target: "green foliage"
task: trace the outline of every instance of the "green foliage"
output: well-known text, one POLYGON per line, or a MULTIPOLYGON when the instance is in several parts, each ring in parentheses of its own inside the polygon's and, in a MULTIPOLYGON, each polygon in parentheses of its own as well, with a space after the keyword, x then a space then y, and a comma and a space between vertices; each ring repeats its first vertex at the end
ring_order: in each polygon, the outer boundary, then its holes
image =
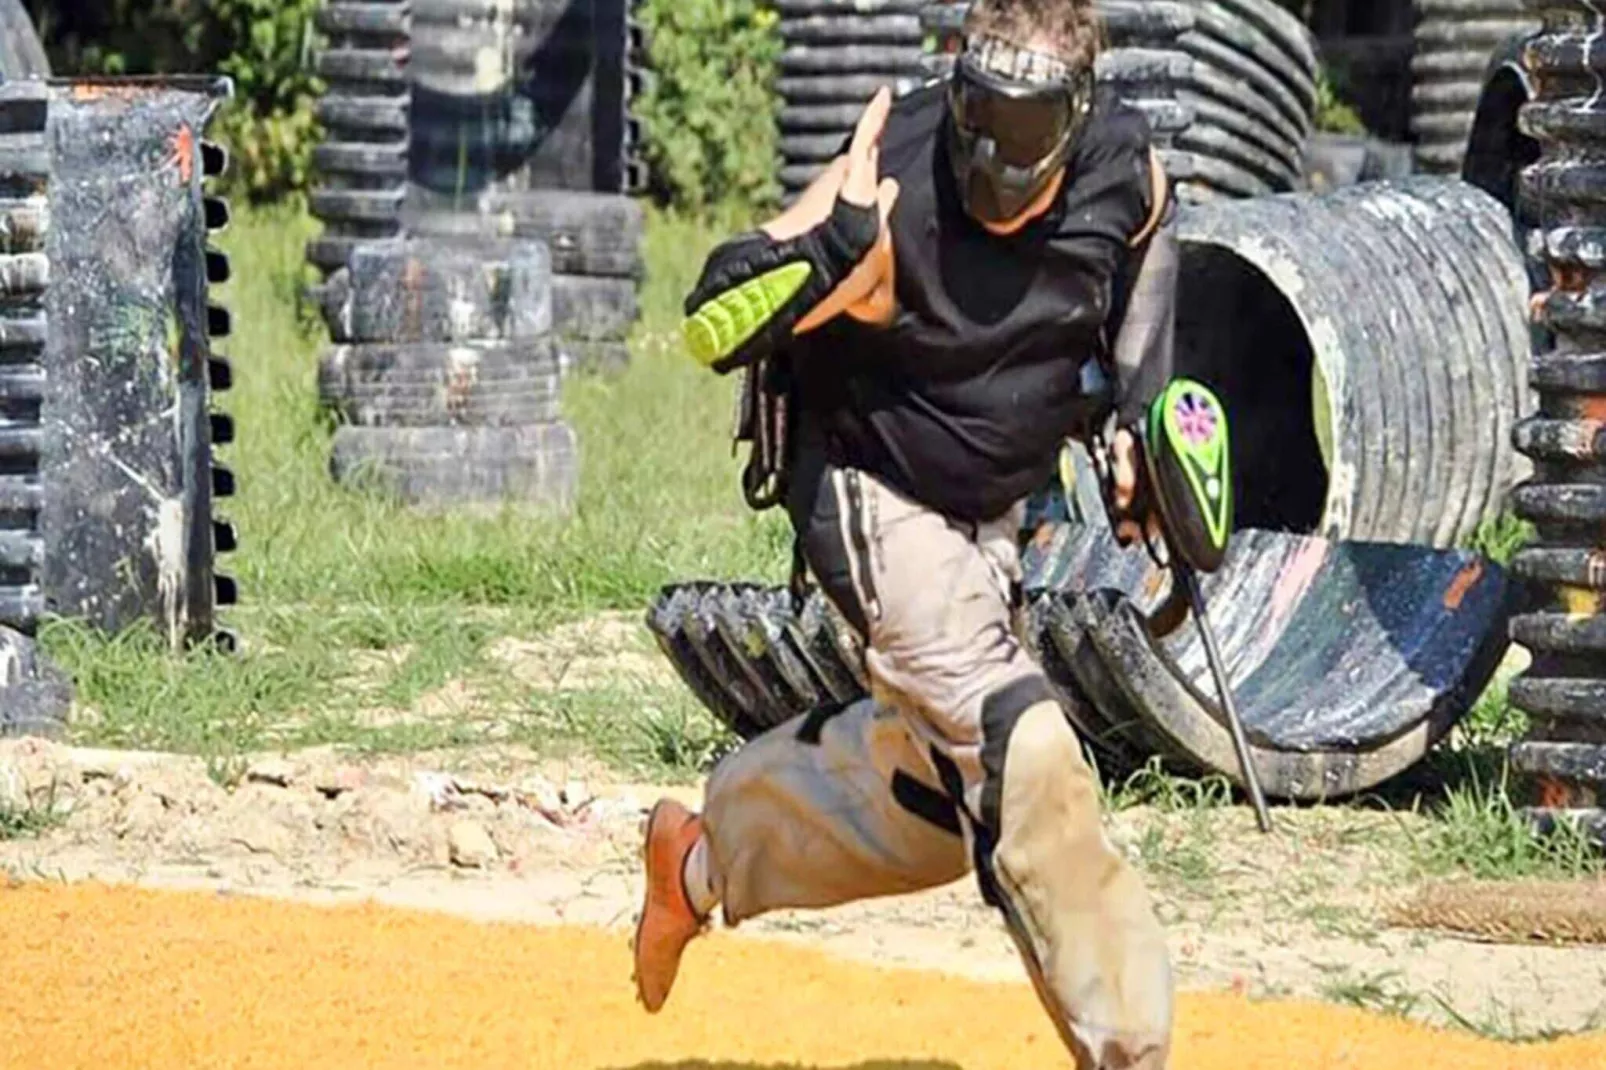
POLYGON ((215 125, 215 137, 229 148, 233 160, 228 185, 236 193, 261 202, 306 188, 310 174, 311 154, 319 135, 312 108, 322 87, 313 76, 311 63, 312 21, 320 0, 206 0, 209 17, 207 51, 218 56, 217 69, 234 80, 237 99, 215 125))
POLYGON ((731 201, 754 205, 768 205, 778 197, 776 131, 779 103, 772 89, 774 66, 781 47, 774 12, 754 0, 641 0, 638 15, 648 34, 647 63, 653 76, 636 106, 654 175, 671 205, 692 210, 731 201))
POLYGON ((1502 566, 1508 566, 1515 554, 1531 543, 1536 536, 1536 530, 1532 524, 1516 516, 1508 511, 1482 523, 1469 541, 1468 548, 1484 555, 1502 566))
POLYGON ((1341 92, 1333 83, 1325 67, 1318 70, 1315 121, 1317 130, 1332 133, 1354 135, 1364 135, 1368 132, 1356 109, 1342 98, 1341 92))
POLYGON ((247 101, 236 100, 221 112, 210 133, 212 138, 228 148, 231 161, 222 189, 230 195, 264 203, 305 191, 311 183, 312 153, 321 136, 313 111, 314 97, 306 97, 289 107, 276 107, 266 110, 247 101))
POLYGON ((229 195, 265 202, 306 188, 312 150, 319 136, 312 109, 321 87, 311 70, 312 20, 321 0, 111 0, 106 4, 84 5, 58 0, 32 0, 30 10, 55 70, 62 74, 220 73, 233 79, 236 97, 225 107, 209 133, 229 150, 232 162, 224 187, 229 195))

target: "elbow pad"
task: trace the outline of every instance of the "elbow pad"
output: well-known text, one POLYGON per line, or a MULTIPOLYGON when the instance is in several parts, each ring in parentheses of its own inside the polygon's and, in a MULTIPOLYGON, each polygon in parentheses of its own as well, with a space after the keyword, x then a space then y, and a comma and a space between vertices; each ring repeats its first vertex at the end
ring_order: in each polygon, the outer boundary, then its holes
POLYGON ((878 205, 856 206, 838 197, 831 214, 823 223, 794 238, 778 242, 761 231, 734 238, 713 251, 684 307, 683 338, 693 358, 722 375, 767 357, 791 337, 795 326, 847 278, 873 247, 881 231, 878 205))

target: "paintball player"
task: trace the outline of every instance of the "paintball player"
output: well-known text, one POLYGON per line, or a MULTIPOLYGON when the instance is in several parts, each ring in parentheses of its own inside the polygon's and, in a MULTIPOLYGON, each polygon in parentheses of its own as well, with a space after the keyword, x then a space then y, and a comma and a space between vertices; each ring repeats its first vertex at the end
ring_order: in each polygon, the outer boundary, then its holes
MULTIPOLYGON (((691 352, 721 373, 784 352, 790 373, 785 502, 807 570, 864 641, 872 699, 816 710, 749 742, 713 770, 700 815, 667 798, 654 806, 645 831, 646 892, 634 942, 637 995, 650 1013, 664 1006, 685 948, 721 906, 727 926, 779 908, 816 908, 936 887, 974 872, 985 901, 999 910, 1041 1000, 1078 1067, 1160 1069, 1168 1064, 1173 988, 1165 939, 1139 877, 1103 834, 1096 779, 1065 710, 1019 637, 1021 530, 1026 498, 1052 481, 1064 440, 1081 434, 1090 403, 1083 376, 1097 367, 1115 387, 1119 425, 1133 427, 1170 378, 1176 248, 1173 199, 1143 117, 1093 81, 1099 30, 1090 0, 975 0, 953 74, 894 101, 885 89, 868 106, 841 157, 780 217, 715 249, 687 306, 691 352)), ((1134 441, 1124 429, 1114 436, 1115 507, 1124 541, 1140 523, 1134 441)))

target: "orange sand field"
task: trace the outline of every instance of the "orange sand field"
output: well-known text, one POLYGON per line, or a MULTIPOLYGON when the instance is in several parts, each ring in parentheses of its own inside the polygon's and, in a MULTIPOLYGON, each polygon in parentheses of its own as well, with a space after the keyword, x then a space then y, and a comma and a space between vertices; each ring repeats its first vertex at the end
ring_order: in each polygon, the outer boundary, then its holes
MULTIPOLYGON (((516 1067, 537 1070, 992 1070, 1071 1066, 1025 984, 992 984, 849 964, 797 947, 717 932, 692 950, 668 1008, 649 1017, 633 1001, 626 932, 486 924, 377 907, 321 907, 246 897, 81 885, 29 885, 0 890, 0 1065, 8 1067, 276 1067, 516 1067)), ((1183 995, 1178 1010, 1175 1070, 1319 1070, 1326 1067, 1478 1070, 1606 1067, 1606 1035, 1516 1047, 1336 1007, 1256 1002, 1225 995, 1183 995)))

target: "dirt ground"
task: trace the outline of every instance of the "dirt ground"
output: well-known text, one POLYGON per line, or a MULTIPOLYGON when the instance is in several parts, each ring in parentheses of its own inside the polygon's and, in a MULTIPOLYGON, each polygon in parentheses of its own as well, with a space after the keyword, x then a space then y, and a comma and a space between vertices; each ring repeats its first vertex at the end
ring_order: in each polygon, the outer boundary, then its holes
MULTIPOLYGON (((662 792, 696 802, 698 790, 621 782, 589 762, 554 763, 513 747, 357 760, 326 750, 254 759, 220 777, 200 759, 154 754, 81 750, 27 740, 0 742, 0 811, 13 815, 53 811, 61 816, 0 845, 0 864, 14 879, 131 882, 158 887, 211 888, 329 902, 364 899, 490 920, 575 923, 613 927, 625 941, 641 892, 636 857, 644 809, 662 792)), ((1398 845, 1412 830, 1407 818, 1342 811, 1279 811, 1276 838, 1262 838, 1242 808, 1166 814, 1138 808, 1112 817, 1113 838, 1144 868, 1170 933, 1180 987, 1341 1001, 1437 1022, 1455 1021, 1501 1036, 1606 1028, 1606 946, 1525 946, 1480 942, 1390 926, 1388 911, 1415 891, 1402 875, 1398 845)), ((782 913, 742 927, 877 963, 931 967, 989 980, 1023 977, 1011 946, 968 879, 930 892, 811 913, 782 913)))

